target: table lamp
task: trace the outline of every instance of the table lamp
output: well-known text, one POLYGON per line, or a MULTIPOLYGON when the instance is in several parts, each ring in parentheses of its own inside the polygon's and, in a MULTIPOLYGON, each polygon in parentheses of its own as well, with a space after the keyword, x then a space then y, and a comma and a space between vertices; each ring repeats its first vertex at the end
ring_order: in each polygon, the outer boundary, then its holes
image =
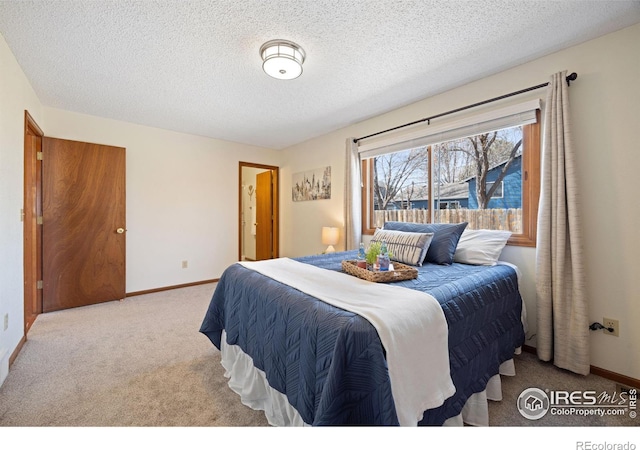
POLYGON ((325 253, 330 253, 335 252, 335 248, 333 246, 337 244, 339 239, 339 229, 336 227, 322 227, 322 242, 324 245, 328 245, 327 250, 326 248, 325 253))

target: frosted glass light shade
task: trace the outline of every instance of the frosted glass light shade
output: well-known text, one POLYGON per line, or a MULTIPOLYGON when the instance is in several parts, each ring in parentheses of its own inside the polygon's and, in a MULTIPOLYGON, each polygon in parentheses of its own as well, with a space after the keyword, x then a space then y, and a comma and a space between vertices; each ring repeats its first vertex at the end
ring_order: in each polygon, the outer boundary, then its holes
POLYGON ((260 49, 260 54, 263 61, 263 70, 270 76, 274 78, 287 80, 299 77, 302 73, 302 66, 306 56, 304 50, 296 44, 292 42, 284 40, 272 40, 262 45, 260 49))

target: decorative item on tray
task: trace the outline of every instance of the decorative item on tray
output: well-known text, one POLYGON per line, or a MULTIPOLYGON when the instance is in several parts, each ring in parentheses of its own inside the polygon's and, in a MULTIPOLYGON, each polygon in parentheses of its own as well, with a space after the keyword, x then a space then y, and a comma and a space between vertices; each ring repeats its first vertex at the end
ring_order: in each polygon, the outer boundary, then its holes
MULTIPOLYGON (((382 269, 380 267, 380 259, 382 253, 387 257, 387 264, 388 262, 388 258, 393 255, 388 254, 386 248, 386 243, 384 246, 384 253, 383 250, 383 243, 377 242, 372 242, 366 250, 364 258, 366 261, 366 269, 374 271, 381 271, 388 270, 388 264, 384 265, 382 269)), ((358 259, 361 259, 360 252, 358 259)), ((363 248, 361 243, 361 249, 363 248)), ((362 267, 362 264, 359 265, 362 267)))

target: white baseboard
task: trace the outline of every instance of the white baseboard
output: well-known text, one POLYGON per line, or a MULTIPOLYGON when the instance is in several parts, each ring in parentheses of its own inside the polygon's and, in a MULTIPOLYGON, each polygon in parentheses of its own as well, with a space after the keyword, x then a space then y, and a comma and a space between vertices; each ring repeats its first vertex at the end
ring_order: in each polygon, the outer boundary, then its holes
POLYGON ((9 369, 9 357, 7 349, 0 349, 0 385, 1 387, 8 375, 9 369))

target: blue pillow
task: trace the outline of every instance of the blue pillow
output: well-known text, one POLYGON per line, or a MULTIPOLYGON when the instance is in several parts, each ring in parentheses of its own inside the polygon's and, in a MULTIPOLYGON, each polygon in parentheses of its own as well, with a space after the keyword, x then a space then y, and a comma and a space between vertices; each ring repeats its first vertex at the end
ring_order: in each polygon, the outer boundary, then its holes
POLYGON ((403 222, 385 222, 383 230, 391 230, 420 233, 433 233, 433 237, 425 257, 424 262, 429 262, 444 265, 449 265, 453 263, 456 249, 461 236, 468 223, 451 224, 435 223, 426 224, 403 222))

